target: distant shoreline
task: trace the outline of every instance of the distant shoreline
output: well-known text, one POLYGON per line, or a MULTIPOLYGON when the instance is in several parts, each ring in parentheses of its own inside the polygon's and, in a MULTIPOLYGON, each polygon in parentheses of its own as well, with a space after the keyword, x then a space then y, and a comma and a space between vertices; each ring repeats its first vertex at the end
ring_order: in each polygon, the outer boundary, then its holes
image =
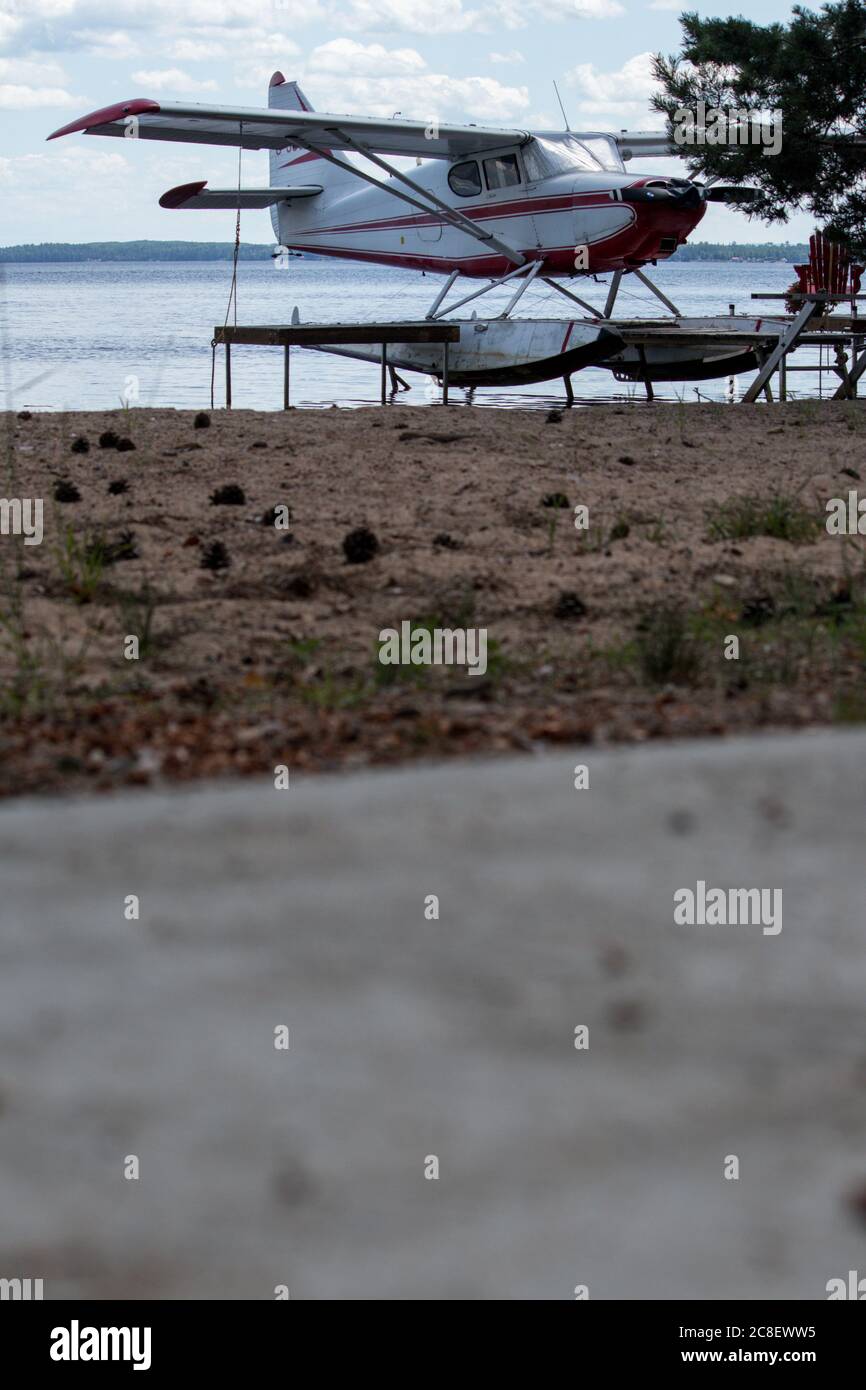
MULTIPOLYGON (((0 264, 20 264, 124 262, 194 262, 231 261, 234 253, 234 243, 203 243, 172 241, 131 241, 133 242, 21 244, 0 248, 0 264)), ((275 243, 261 244, 242 243, 239 249, 239 260, 244 261, 269 261, 275 249, 275 243)))
MULTIPOLYGON (((105 263, 153 262, 180 263, 220 262, 231 261, 234 251, 233 243, 204 243, 169 241, 132 241, 134 242, 21 244, 0 248, 0 264, 105 263)), ((682 262, 699 261, 764 263, 771 262, 791 264, 808 260, 808 246, 798 243, 694 243, 681 247, 670 260, 682 262)), ((241 243, 238 259, 245 262, 266 262, 272 258, 276 244, 241 243)), ((311 253, 303 253, 306 259, 323 259, 311 253)))

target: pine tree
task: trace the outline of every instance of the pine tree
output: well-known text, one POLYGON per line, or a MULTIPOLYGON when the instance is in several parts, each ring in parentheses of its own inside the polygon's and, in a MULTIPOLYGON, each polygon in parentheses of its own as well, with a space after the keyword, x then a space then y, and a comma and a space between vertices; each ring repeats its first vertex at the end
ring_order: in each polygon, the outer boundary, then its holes
POLYGON ((704 19, 692 11, 681 15, 682 52, 666 58, 659 53, 654 60, 654 72, 664 91, 652 103, 667 116, 672 141, 676 109, 695 110, 700 99, 710 108, 757 111, 766 122, 772 112, 782 112, 782 137, 780 153, 772 157, 761 144, 699 144, 681 147, 692 176, 706 179, 716 175, 737 185, 747 180, 757 189, 755 197, 735 203, 744 211, 767 221, 784 222, 792 209, 811 211, 829 233, 847 241, 861 254, 866 248, 866 4, 863 0, 842 0, 814 12, 795 5, 790 23, 756 24, 743 18, 704 19))

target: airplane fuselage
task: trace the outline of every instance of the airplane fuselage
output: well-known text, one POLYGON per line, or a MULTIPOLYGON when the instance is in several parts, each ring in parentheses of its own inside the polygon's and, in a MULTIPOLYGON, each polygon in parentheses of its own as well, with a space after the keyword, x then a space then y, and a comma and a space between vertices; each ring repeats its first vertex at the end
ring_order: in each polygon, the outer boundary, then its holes
MULTIPOLYGON (((543 260, 543 274, 559 277, 632 269, 670 256, 703 217, 704 206, 687 208, 617 201, 617 190, 654 183, 653 176, 639 177, 607 170, 565 173, 531 181, 517 148, 495 154, 515 157, 521 182, 493 189, 487 187, 485 160, 423 161, 406 170, 412 180, 482 228, 519 250, 530 261, 543 260), (465 170, 462 182, 453 178, 454 169, 465 170), (474 191, 455 195, 455 184, 474 191)), ((274 230, 281 244, 291 249, 425 271, 485 277, 502 275, 514 267, 501 253, 473 240, 438 216, 404 204, 386 192, 346 175, 344 180, 327 187, 318 198, 273 208, 274 230)), ((305 174, 315 179, 316 162, 306 162, 305 174)), ((295 162, 292 151, 286 151, 287 162, 295 162)))

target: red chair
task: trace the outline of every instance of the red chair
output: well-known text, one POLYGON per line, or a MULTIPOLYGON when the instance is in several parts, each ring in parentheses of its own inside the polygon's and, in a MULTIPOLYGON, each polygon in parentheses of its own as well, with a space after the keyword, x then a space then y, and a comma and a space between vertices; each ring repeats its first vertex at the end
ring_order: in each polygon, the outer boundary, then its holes
POLYGON ((843 298, 859 293, 864 266, 852 262, 851 255, 842 243, 831 241, 819 230, 810 237, 810 258, 808 264, 794 266, 799 283, 791 288, 795 293, 806 294, 824 292, 834 297, 843 298))

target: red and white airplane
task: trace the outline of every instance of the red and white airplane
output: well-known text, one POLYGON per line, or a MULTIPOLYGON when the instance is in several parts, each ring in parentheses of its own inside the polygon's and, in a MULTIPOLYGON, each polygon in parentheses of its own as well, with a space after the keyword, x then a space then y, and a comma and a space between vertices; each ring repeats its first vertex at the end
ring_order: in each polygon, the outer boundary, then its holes
POLYGON ((270 80, 268 109, 130 100, 87 114, 47 138, 79 133, 270 150, 270 186, 260 190, 209 190, 205 181, 169 190, 159 201, 166 208, 270 208, 274 231, 281 246, 320 254, 475 277, 497 277, 528 263, 540 262, 545 276, 561 277, 631 269, 670 256, 701 220, 707 201, 724 201, 732 191, 665 176, 635 177, 626 170, 624 159, 674 153, 664 134, 537 132, 392 119, 382 120, 315 113, 296 82, 287 82, 278 71, 270 80), (385 155, 415 157, 417 165, 410 174, 386 162, 385 155), (339 156, 345 152, 361 156, 373 170, 339 156), (575 265, 577 248, 586 248, 585 264, 575 265))
MULTIPOLYGON (((138 97, 88 114, 56 131, 49 139, 76 133, 270 150, 270 176, 267 188, 210 190, 205 180, 169 190, 159 201, 165 208, 269 208, 275 235, 282 248, 445 274, 450 278, 426 317, 443 317, 441 306, 457 276, 484 278, 496 285, 515 280, 515 293, 503 319, 536 276, 594 315, 598 312, 557 281, 614 271, 616 286, 622 273, 634 272, 664 299, 642 272, 642 266, 669 257, 702 219, 707 201, 728 201, 741 190, 705 186, 669 175, 636 177, 626 170, 626 159, 675 154, 664 133, 537 132, 392 119, 373 119, 314 112, 299 86, 276 72, 270 80, 267 109, 158 102, 138 97), (408 170, 388 162, 387 156, 414 159, 408 170)), ((572 349, 583 332, 588 345, 599 340, 598 332, 573 324, 572 349)), ((488 285, 451 305, 449 311, 487 291, 488 285)))

